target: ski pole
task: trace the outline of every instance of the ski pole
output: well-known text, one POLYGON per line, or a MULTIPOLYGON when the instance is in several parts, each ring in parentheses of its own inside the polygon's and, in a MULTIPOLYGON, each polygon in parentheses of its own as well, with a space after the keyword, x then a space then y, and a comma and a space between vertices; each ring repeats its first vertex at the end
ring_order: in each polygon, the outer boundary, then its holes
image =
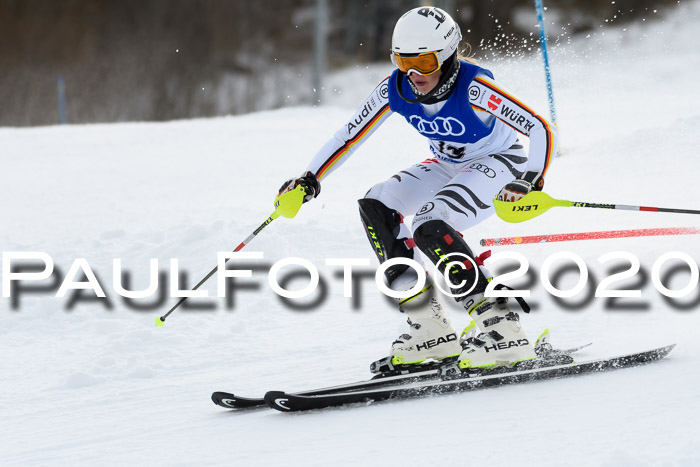
MULTIPOLYGON (((280 215, 275 211, 253 232, 234 249, 233 252, 238 252, 243 248, 268 225, 280 215)), ((176 310, 188 297, 182 297, 169 311, 162 316, 156 318, 155 322, 156 326, 160 327, 164 326, 164 322, 168 316, 176 310)), ((198 289, 203 284, 217 271, 218 265, 217 265, 201 280, 191 289, 193 291, 198 289)), ((227 258, 226 262, 228 262, 227 258)))
POLYGON ((521 236, 493 238, 487 238, 480 240, 480 246, 496 246, 559 242, 584 240, 611 239, 635 237, 660 236, 700 234, 700 228, 688 227, 673 227, 669 228, 657 228, 603 231, 569 233, 521 236))
POLYGON ((557 121, 552 82, 551 71, 548 54, 547 43, 547 35, 546 37, 542 0, 535 0, 535 6, 537 14, 539 31, 540 43, 542 53, 547 87, 551 121, 556 127, 557 121))
POLYGON ((668 208, 614 204, 607 204, 587 202, 579 202, 555 199, 543 192, 537 191, 532 191, 516 202, 510 202, 494 200, 494 205, 497 215, 502 219, 508 222, 515 223, 526 221, 538 216, 542 214, 553 207, 578 207, 608 209, 656 212, 662 212, 692 214, 700 214, 700 210, 695 210, 675 208, 668 208))
MULTIPOLYGON (((304 186, 300 185, 290 191, 278 196, 275 200, 275 206, 276 210, 255 230, 232 251, 237 252, 244 248, 246 245, 274 220, 280 216, 291 218, 295 216, 303 203, 306 192, 304 186), (284 199, 284 203, 280 202, 284 199)), ((182 297, 167 313, 155 319, 155 325, 163 328, 166 318, 178 308, 189 297, 182 297)), ((218 264, 198 283, 190 290, 195 291, 210 278, 218 270, 218 264)))

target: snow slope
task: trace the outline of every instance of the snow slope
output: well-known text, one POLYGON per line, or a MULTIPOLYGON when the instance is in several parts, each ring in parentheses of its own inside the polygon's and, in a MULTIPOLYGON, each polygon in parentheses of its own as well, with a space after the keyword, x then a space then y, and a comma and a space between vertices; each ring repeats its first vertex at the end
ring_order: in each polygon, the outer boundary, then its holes
MULTIPOLYGON (((533 280, 513 285, 531 288, 535 311, 522 319, 531 337, 549 326, 556 346, 594 342, 580 360, 677 343, 667 362, 636 369, 455 395, 293 415, 264 410, 236 414, 212 405, 208 396, 216 389, 257 396, 271 389, 294 390, 364 379, 370 362, 386 354, 393 339, 405 329, 403 318, 366 277, 361 281, 357 304, 344 296, 338 268, 325 266, 325 258, 371 258, 373 267, 359 268, 369 277, 376 265, 358 220, 356 202, 371 185, 426 157, 427 144, 398 117, 391 118, 339 172, 330 176, 319 199, 305 206, 295 220, 278 219, 245 249, 264 253, 250 279, 240 279, 231 303, 217 298, 215 277, 203 287, 212 297, 195 300, 200 310, 178 310, 161 330, 152 324, 176 300, 155 297, 126 303, 112 285, 112 259, 121 258, 135 289, 147 287, 149 258, 158 258, 160 271, 167 272, 169 258, 177 258, 190 287, 216 264, 216 252, 231 250, 272 213, 272 197, 282 180, 301 172, 306 162, 390 68, 361 67, 330 77, 328 105, 205 120, 0 130, 2 252, 44 251, 54 259, 59 277, 37 283, 45 289, 19 292, 19 301, 0 299, 0 465, 231 465, 435 465, 442 462, 497 465, 699 465, 700 286, 674 303, 659 295, 651 281, 652 266, 665 252, 680 251, 700 262, 700 246, 696 236, 661 237, 496 247, 528 256, 533 280), (538 275, 546 258, 564 250, 581 256, 589 269, 592 289, 622 261, 600 264, 602 254, 625 250, 640 259, 641 273, 617 285, 642 290, 641 298, 611 301, 592 297, 590 287, 573 298, 556 300, 546 292, 538 275), (269 265, 290 255, 309 259, 319 270, 328 290, 318 305, 292 310, 266 284, 269 265), (90 291, 53 296, 75 258, 85 258, 109 298, 98 301, 90 291)), ((570 200, 698 209, 697 182, 700 115, 696 77, 700 69, 697 1, 668 12, 662 22, 604 30, 551 51, 563 154, 555 161, 545 187, 552 196, 570 200)), ((464 236, 473 245, 487 237, 634 228, 700 225, 696 216, 557 208, 530 222, 509 225, 494 217, 464 236)), ((547 104, 541 63, 534 57, 486 63, 503 83, 546 116, 547 104)), ((686 266, 664 283, 678 290, 690 281, 686 266)), ((457 306, 445 300, 458 330, 469 321, 457 306)), ((578 280, 575 272, 563 273, 556 285, 565 290, 578 280)), ((294 279, 289 288, 304 287, 305 279, 294 279)))

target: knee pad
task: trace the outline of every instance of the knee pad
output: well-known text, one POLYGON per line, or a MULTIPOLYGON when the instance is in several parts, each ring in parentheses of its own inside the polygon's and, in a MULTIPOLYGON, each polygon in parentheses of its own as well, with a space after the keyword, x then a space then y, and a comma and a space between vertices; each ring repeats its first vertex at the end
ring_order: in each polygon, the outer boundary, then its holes
MULTIPOLYGON (((414 251, 406 245, 407 238, 398 238, 403 218, 399 212, 389 208, 376 199, 365 198, 358 200, 360 215, 368 238, 380 263, 392 258, 402 257, 414 259, 414 251)), ((386 277, 390 288, 392 282, 409 267, 405 265, 396 265, 386 269, 386 277)))
MULTIPOLYGON (((473 253, 460 234, 449 225, 441 220, 431 220, 420 225, 414 232, 414 240, 418 248, 437 266, 439 271, 444 274, 447 264, 454 261, 464 263, 464 268, 453 265, 447 275, 454 294, 464 294, 476 281, 476 285, 470 295, 474 293, 482 293, 488 284, 488 280, 473 253), (475 263, 473 263, 462 256, 465 255, 475 263), (447 257, 453 253, 461 254, 447 257), (478 265, 475 269, 474 264, 478 265)), ((458 302, 465 298, 466 294, 461 297, 454 297, 458 302)))

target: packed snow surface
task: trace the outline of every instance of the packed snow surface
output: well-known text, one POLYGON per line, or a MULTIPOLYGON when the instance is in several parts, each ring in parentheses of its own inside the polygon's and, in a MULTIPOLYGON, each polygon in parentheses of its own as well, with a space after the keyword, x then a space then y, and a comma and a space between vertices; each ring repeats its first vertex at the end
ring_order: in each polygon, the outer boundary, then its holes
MULTIPOLYGON (((300 390, 366 379, 370 362, 387 354, 392 340, 406 330, 405 318, 376 288, 371 277, 377 265, 359 222, 356 202, 368 188, 428 156, 427 143, 398 116, 392 117, 341 169, 326 179, 321 196, 305 206, 295 219, 276 219, 243 250, 264 253, 264 258, 235 263, 254 267, 251 278, 238 278, 225 298, 217 298, 217 276, 201 287, 210 297, 191 299, 192 308, 177 310, 160 329, 152 323, 177 301, 164 290, 172 257, 184 274, 179 287, 187 290, 216 265, 216 253, 232 250, 267 218, 273 210, 272 199, 283 180, 301 173, 311 157, 391 68, 361 66, 328 77, 324 107, 294 108, 235 117, 187 121, 0 129, 2 252, 41 252, 51 257, 56 268, 48 280, 25 282, 0 301, 0 464, 131 465, 436 465, 444 461, 476 465, 698 465, 700 461, 700 286, 690 272, 700 260, 698 236, 689 235, 534 244, 492 248, 526 255, 531 274, 510 284, 531 290, 532 314, 520 318, 532 339, 548 326, 555 347, 595 343, 577 356, 580 361, 678 343, 666 361, 639 368, 460 394, 290 415, 266 409, 236 413, 213 405, 208 398, 216 389, 256 397, 268 390, 300 390), (272 264, 289 257, 307 258, 319 271, 326 290, 285 304, 266 282, 272 264), (587 288, 571 298, 556 299, 545 288, 540 273, 547 258, 566 251, 581 258, 589 272, 587 288), (596 285, 614 273, 629 269, 629 260, 600 261, 601 255, 622 251, 639 258, 640 272, 609 287, 641 290, 641 298, 593 298, 596 285), (113 284, 113 259, 119 258, 134 291, 149 287, 149 259, 154 258, 163 274, 157 294, 125 302, 113 284), (75 261, 82 258, 108 298, 97 299, 93 290, 68 290, 64 297, 55 296, 75 261), (341 268, 324 264, 327 258, 368 258, 353 298, 344 298, 341 268), (667 289, 690 290, 684 298, 665 298, 654 283, 658 275, 667 289), (660 264, 659 259, 672 252, 691 259, 691 266, 674 258, 660 264)), ((554 160, 545 189, 553 197, 577 201, 698 209, 700 123, 698 2, 657 13, 665 17, 624 27, 608 26, 550 51, 563 155, 554 160)), ((512 225, 494 217, 463 234, 476 251, 481 238, 660 227, 699 227, 700 217, 691 215, 557 207, 536 219, 512 225)), ((543 115, 549 115, 541 58, 534 56, 484 61, 500 82, 543 115)), ((552 283, 564 291, 575 286, 580 275, 568 267, 552 283)), ((457 305, 443 299, 458 330, 470 320, 457 305)), ((307 275, 289 279, 288 289, 303 288, 307 275)))

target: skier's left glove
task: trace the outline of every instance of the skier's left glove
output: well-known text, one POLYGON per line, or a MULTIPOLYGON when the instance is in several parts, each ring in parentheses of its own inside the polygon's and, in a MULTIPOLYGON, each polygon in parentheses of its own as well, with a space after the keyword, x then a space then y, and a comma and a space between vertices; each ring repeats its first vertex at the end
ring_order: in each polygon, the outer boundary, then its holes
POLYGON ((278 215, 289 218, 294 218, 302 204, 307 202, 316 197, 320 192, 321 187, 316 175, 309 171, 307 171, 299 177, 287 180, 280 188, 274 204, 278 215))
POLYGON ((518 178, 503 187, 497 196, 497 199, 501 201, 516 202, 532 191, 541 191, 544 185, 544 179, 539 172, 529 171, 523 174, 518 178))

